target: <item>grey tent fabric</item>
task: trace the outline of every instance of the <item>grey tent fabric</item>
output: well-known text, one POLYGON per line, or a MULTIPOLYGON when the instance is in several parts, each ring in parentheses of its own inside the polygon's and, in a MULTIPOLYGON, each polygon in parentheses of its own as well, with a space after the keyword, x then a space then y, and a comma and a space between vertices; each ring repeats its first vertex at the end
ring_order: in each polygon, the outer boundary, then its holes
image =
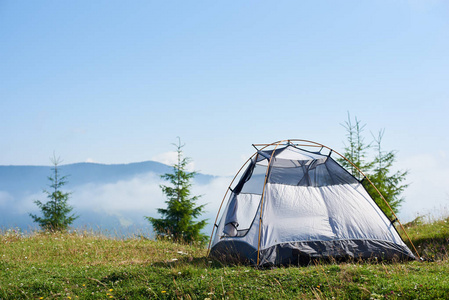
POLYGON ((402 259, 414 259, 414 256, 402 240, 393 225, 368 194, 360 182, 328 155, 302 150, 290 144, 272 151, 259 151, 231 193, 228 202, 211 243, 211 255, 217 257, 231 256, 256 265, 259 248, 259 265, 298 264, 314 258, 367 258, 392 259, 396 257, 402 259), (265 174, 267 178, 264 190, 265 174))

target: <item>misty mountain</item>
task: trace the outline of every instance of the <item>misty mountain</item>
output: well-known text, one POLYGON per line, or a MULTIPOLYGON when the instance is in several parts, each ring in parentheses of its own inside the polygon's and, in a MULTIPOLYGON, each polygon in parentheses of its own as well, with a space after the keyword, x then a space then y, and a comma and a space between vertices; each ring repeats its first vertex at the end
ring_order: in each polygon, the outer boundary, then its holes
MULTIPOLYGON (((168 184, 159 177, 164 173, 172 172, 172 167, 155 161, 147 161, 137 163, 108 165, 95 163, 77 163, 58 166, 59 175, 67 177, 68 182, 64 187, 64 192, 72 192, 68 203, 74 207, 74 211, 79 217, 75 222, 72 227, 107 231, 113 234, 120 233, 125 235, 142 231, 152 231, 144 216, 157 216, 156 209, 160 207, 165 207, 165 199, 159 187, 160 184, 168 184)), ((0 166, 0 228, 18 228, 27 231, 38 228, 29 216, 29 213, 41 213, 33 201, 38 200, 44 202, 48 200, 43 192, 44 189, 49 189, 49 176, 53 176, 52 166, 0 166)), ((194 188, 202 195, 204 190, 211 191, 206 187, 218 177, 198 173, 194 180, 194 188)))

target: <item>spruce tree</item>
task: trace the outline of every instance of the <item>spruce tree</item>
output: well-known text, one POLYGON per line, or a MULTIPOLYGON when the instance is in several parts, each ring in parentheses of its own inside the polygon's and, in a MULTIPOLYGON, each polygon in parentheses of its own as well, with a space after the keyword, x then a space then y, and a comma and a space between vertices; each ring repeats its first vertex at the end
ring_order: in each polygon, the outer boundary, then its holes
POLYGON ((47 178, 52 183, 48 185, 52 190, 51 192, 44 189, 43 191, 50 200, 45 203, 38 200, 33 202, 40 208, 43 216, 41 217, 34 214, 29 214, 33 221, 39 224, 42 229, 48 231, 62 231, 67 230, 74 220, 78 218, 75 214, 69 215, 73 209, 68 203, 68 200, 71 193, 61 191, 61 189, 67 182, 67 176, 60 176, 58 167, 61 162, 60 158, 56 158, 55 155, 51 159, 53 166, 52 170, 54 175, 47 178))
POLYGON ((370 148, 372 144, 366 144, 364 138, 362 134, 365 128, 366 124, 361 124, 360 120, 355 117, 355 123, 352 123, 349 112, 348 114, 348 119, 342 126, 346 129, 347 135, 347 144, 345 144, 344 153, 343 155, 350 161, 354 164, 352 164, 343 158, 339 158, 338 161, 343 167, 351 172, 351 174, 359 180, 361 179, 361 175, 358 171, 357 168, 365 172, 369 171, 372 167, 374 163, 366 161, 367 152, 370 148))
POLYGON ((186 167, 191 160, 187 157, 183 157, 183 153, 182 149, 184 146, 179 139, 178 144, 174 144, 177 149, 177 163, 173 165, 173 172, 164 174, 160 177, 172 183, 169 185, 160 185, 163 193, 167 199, 165 202, 168 207, 157 209, 158 213, 162 215, 162 218, 144 217, 150 221, 156 233, 158 238, 171 238, 177 242, 183 242, 187 243, 196 242, 205 243, 208 237, 200 232, 206 224, 206 220, 196 221, 204 211, 204 205, 197 205, 196 203, 200 196, 191 196, 191 189, 192 185, 191 181, 197 173, 195 172, 187 172, 186 167))
MULTIPOLYGON (((392 210, 397 213, 404 199, 401 194, 408 185, 402 183, 406 178, 408 171, 397 171, 392 174, 392 166, 396 159, 396 151, 383 151, 381 144, 382 139, 384 134, 384 130, 380 130, 377 137, 373 137, 375 142, 376 156, 373 163, 374 165, 374 170, 370 173, 367 176, 376 187, 388 203, 392 210)), ((368 192, 379 206, 390 219, 393 219, 393 214, 379 194, 367 180, 364 180, 363 183, 368 192)))
POLYGON ((381 146, 384 130, 379 131, 378 138, 373 136, 374 142, 366 144, 362 134, 366 125, 361 123, 355 116, 354 121, 356 122, 352 123, 348 112, 348 119, 343 125, 347 132, 347 143, 345 146, 343 155, 355 165, 342 158, 337 159, 339 163, 361 182, 369 194, 386 215, 392 220, 393 216, 392 209, 395 214, 399 211, 400 206, 404 199, 401 195, 408 185, 401 183, 406 179, 407 171, 398 171, 392 174, 391 170, 396 159, 396 151, 384 152, 381 146), (360 169, 379 191, 387 202, 388 206, 373 186, 365 178, 361 178, 362 176, 355 167, 360 169), (376 152, 374 159, 370 161, 367 157, 369 150, 374 148, 376 152))

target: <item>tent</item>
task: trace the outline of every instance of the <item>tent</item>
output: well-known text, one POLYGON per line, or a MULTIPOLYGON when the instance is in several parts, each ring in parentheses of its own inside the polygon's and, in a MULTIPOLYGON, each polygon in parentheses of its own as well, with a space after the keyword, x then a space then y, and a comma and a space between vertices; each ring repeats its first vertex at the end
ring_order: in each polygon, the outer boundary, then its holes
POLYGON ((324 258, 345 259, 349 258, 404 259, 416 258, 400 237, 392 221, 386 216, 364 188, 361 182, 339 164, 330 155, 337 152, 321 144, 304 140, 287 140, 269 144, 253 145, 257 150, 236 175, 224 197, 217 216, 209 245, 210 255, 219 258, 232 258, 258 266, 294 264, 306 264, 314 259, 324 258), (247 167, 234 187, 233 183, 245 166, 247 167), (228 192, 230 193, 226 207, 221 211, 228 192), (220 214, 221 218, 217 224, 220 214))

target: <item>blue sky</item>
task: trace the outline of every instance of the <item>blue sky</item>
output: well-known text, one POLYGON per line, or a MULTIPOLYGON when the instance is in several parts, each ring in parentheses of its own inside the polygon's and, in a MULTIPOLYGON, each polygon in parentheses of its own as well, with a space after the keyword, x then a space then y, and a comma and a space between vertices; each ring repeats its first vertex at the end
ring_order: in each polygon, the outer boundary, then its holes
POLYGON ((234 174, 246 158, 253 153, 252 143, 263 143, 289 138, 311 139, 341 151, 346 134, 342 126, 349 112, 367 124, 366 137, 385 127, 384 149, 398 151, 398 167, 410 170, 409 181, 411 185, 406 194, 408 215, 421 210, 424 202, 434 208, 449 203, 448 129, 449 91, 449 2, 444 1, 125 1, 22 1, 2 0, 0 4, 0 137, 0 165, 47 165, 54 150, 67 163, 86 161, 105 163, 125 163, 161 158, 173 149, 172 144, 179 135, 186 144, 185 153, 194 159, 196 170, 215 175, 234 174))

